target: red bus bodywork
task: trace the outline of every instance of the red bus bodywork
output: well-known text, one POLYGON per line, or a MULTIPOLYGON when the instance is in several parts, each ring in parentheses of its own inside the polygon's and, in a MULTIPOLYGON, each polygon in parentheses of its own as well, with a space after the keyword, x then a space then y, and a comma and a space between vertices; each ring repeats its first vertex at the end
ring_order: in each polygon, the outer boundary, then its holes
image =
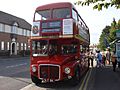
POLYGON ((85 52, 88 48, 89 50, 90 39, 89 30, 87 26, 83 20, 80 16, 75 8, 71 3, 65 2, 63 3, 57 3, 49 4, 41 6, 36 9, 33 22, 33 26, 31 40, 31 63, 30 67, 31 77, 32 81, 36 84, 41 83, 41 81, 50 82, 59 81, 67 79, 71 79, 71 78, 77 81, 79 80, 81 75, 89 68, 88 64, 88 60, 85 55, 85 52), (36 13, 39 14, 37 13, 41 14, 40 19, 41 20, 37 19, 36 21, 36 13), (54 47, 54 51, 52 50, 54 47), (59 14, 62 13, 61 15, 59 14), (74 16, 72 15, 75 14, 74 16), (82 54, 81 52, 82 50, 82 54))

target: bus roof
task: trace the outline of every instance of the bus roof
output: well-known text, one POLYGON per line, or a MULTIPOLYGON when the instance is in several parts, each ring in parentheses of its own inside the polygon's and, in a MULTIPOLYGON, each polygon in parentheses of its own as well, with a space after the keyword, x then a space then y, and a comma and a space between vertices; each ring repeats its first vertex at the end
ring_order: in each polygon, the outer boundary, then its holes
POLYGON ((37 7, 36 11, 43 10, 51 9, 58 8, 67 7, 71 8, 69 7, 76 8, 69 2, 60 2, 58 3, 53 3, 44 5, 37 7))

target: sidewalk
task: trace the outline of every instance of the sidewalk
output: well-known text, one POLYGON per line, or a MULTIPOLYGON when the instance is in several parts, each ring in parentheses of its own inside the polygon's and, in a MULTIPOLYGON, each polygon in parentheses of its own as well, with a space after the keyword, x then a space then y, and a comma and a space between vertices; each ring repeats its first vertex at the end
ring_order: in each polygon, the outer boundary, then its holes
POLYGON ((116 72, 113 72, 112 65, 108 65, 108 66, 96 68, 97 67, 92 68, 92 70, 93 68, 92 73, 90 77, 89 83, 87 89, 88 90, 120 90, 120 71, 117 67, 116 72))

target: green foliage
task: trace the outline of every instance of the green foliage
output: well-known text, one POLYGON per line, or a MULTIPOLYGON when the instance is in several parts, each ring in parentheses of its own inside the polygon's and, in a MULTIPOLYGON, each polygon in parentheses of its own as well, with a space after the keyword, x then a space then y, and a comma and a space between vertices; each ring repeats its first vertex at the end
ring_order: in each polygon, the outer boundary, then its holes
POLYGON ((101 50, 105 50, 106 46, 106 43, 103 41, 106 39, 112 49, 114 48, 114 43, 112 42, 116 40, 116 30, 120 29, 120 19, 117 23, 114 18, 113 21, 111 24, 111 26, 106 26, 103 30, 101 36, 100 34, 99 43, 99 47, 101 50))
POLYGON ((100 34, 99 43, 99 47, 101 50, 105 50, 106 46, 107 48, 106 43, 109 43, 108 38, 109 38, 110 30, 111 27, 110 26, 106 26, 103 30, 101 36, 100 34))
POLYGON ((102 10, 102 6, 103 7, 107 9, 109 6, 112 7, 114 6, 117 10, 118 9, 120 8, 120 0, 85 0, 83 1, 79 0, 73 4, 78 5, 84 6, 85 5, 89 6, 90 4, 94 4, 93 9, 98 9, 98 11, 102 10))

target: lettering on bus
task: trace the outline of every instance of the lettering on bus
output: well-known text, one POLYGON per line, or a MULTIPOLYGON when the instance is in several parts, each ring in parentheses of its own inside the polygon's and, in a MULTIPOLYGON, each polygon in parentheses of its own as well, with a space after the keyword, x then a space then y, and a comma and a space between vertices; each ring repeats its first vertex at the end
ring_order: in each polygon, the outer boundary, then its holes
POLYGON ((61 30, 61 21, 49 21, 47 22, 42 22, 42 33, 48 33, 52 32, 53 33, 60 32, 61 30))

